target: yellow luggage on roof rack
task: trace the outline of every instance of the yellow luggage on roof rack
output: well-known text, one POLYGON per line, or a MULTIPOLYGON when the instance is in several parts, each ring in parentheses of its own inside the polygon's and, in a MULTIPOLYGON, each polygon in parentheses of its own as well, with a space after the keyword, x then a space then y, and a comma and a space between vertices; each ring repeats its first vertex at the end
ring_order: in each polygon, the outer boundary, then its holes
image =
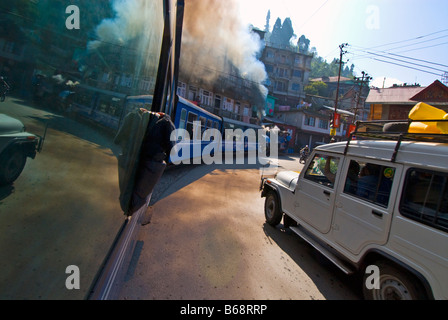
POLYGON ((419 133, 438 134, 442 133, 444 134, 448 134, 448 122, 439 122, 436 120, 448 120, 448 114, 443 110, 434 107, 422 102, 420 102, 410 111, 409 115, 409 119, 414 120, 433 120, 429 122, 413 122, 410 124, 408 132, 411 133, 419 133))

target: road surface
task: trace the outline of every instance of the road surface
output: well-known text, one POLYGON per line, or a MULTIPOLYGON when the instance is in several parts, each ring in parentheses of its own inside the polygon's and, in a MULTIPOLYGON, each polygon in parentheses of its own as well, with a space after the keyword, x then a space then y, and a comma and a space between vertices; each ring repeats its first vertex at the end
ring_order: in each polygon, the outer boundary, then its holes
MULTIPOLYGON (((154 196, 150 210, 152 217, 151 223, 142 228, 132 262, 129 266, 119 299, 170 300, 253 300, 275 300, 282 299, 305 300, 345 299, 361 299, 355 279, 346 276, 324 259, 296 235, 280 226, 273 228, 265 223, 263 210, 264 201, 259 194, 261 169, 254 165, 222 165, 208 166, 193 166, 170 182, 170 172, 166 173, 154 196)), ((280 166, 287 169, 300 170, 297 157, 281 157, 280 166)))

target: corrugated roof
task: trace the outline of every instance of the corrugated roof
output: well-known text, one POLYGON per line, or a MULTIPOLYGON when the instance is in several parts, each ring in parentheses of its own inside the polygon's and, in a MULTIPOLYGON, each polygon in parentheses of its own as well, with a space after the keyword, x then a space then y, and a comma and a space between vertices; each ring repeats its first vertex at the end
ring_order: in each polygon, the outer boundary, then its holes
POLYGON ((371 104, 415 104, 415 101, 409 100, 427 87, 393 87, 391 88, 386 88, 382 89, 376 88, 372 88, 367 98, 366 103, 371 104))

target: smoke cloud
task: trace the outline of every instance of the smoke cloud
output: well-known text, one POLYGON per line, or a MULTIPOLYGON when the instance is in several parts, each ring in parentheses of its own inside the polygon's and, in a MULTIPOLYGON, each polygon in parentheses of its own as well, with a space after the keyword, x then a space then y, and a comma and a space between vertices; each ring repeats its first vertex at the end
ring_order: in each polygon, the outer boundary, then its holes
MULTIPOLYGON (((230 75, 235 68, 238 70, 238 76, 257 85, 263 98, 267 95, 267 90, 262 84, 267 77, 264 65, 256 58, 263 46, 259 36, 251 32, 248 27, 242 23, 239 14, 238 0, 185 0, 185 8, 180 67, 182 74, 188 74, 191 80, 197 79, 212 84, 220 77, 230 75)), ((113 0, 112 5, 115 12, 115 18, 103 20, 96 30, 98 40, 90 42, 88 46, 88 50, 95 50, 105 43, 120 45, 124 45, 138 38, 138 47, 135 49, 143 53, 139 67, 155 69, 155 66, 147 66, 156 60, 157 52, 150 52, 161 47, 154 45, 154 41, 161 41, 161 30, 163 26, 158 19, 161 8, 161 1, 136 0, 113 0)))
POLYGON ((238 0, 229 0, 225 1, 219 0, 186 0, 181 60, 181 68, 183 72, 191 74, 204 80, 210 82, 214 81, 219 75, 224 76, 231 73, 232 67, 237 68, 240 76, 247 80, 255 82, 259 86, 260 92, 265 98, 267 90, 262 84, 267 77, 264 64, 257 59, 257 54, 262 50, 262 43, 258 35, 252 33, 239 17, 238 0))

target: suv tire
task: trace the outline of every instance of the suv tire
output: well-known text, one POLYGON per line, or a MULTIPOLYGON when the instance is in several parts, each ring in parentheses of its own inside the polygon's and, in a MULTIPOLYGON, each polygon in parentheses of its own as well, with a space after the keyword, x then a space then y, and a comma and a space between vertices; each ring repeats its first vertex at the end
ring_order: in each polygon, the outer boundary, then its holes
POLYGON ((367 278, 370 274, 364 274, 363 281, 363 295, 366 300, 417 300, 425 298, 419 285, 418 280, 413 277, 410 273, 399 268, 385 261, 381 261, 375 264, 378 266, 380 273, 379 285, 381 289, 368 289, 366 285, 367 278))
POLYGON ((275 227, 276 226, 280 223, 283 215, 280 209, 280 205, 277 194, 276 192, 271 190, 272 191, 269 191, 266 197, 265 204, 265 214, 266 222, 270 225, 275 227))
POLYGON ((21 147, 14 147, 7 150, 0 155, 0 185, 4 185, 11 184, 19 177, 23 170, 25 166, 26 162, 26 155, 22 151, 21 147))

